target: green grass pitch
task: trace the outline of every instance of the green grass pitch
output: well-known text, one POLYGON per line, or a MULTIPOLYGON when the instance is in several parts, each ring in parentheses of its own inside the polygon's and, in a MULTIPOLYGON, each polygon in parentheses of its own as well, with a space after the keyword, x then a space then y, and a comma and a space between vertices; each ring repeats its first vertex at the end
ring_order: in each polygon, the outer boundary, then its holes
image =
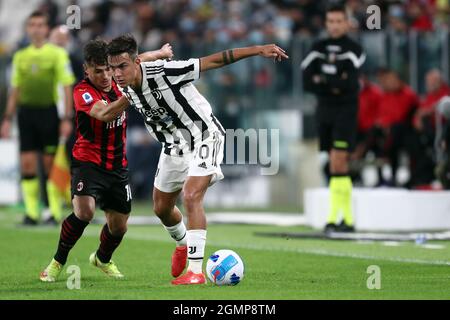
MULTIPOLYGON (((245 264, 245 276, 242 282, 234 287, 220 287, 210 284, 203 286, 173 287, 170 283, 170 259, 174 244, 161 226, 131 226, 122 244, 112 257, 126 277, 122 280, 112 280, 88 264, 89 254, 97 249, 101 225, 90 225, 71 253, 66 266, 77 265, 81 271, 81 289, 68 289, 66 283, 69 276, 65 268, 57 283, 41 283, 38 278, 39 272, 47 265, 55 251, 59 234, 59 228, 40 227, 34 228, 19 228, 15 226, 21 218, 17 211, 0 208, 0 299, 130 299, 175 300, 206 299, 223 300, 246 299, 258 300, 267 299, 283 300, 292 299, 450 299, 450 242, 439 242, 441 248, 431 249, 411 243, 402 243, 397 246, 388 246, 382 243, 364 243, 344 241, 309 240, 257 237, 252 234, 258 231, 291 232, 300 231, 301 227, 279 227, 248 225, 209 225, 206 255, 212 254, 215 250, 228 248, 236 251, 242 258, 245 264), (367 273, 367 268, 372 265, 379 266, 381 273, 381 289, 367 289, 367 280, 372 275, 367 273)), ((150 206, 136 206, 135 214, 150 213, 150 206)))

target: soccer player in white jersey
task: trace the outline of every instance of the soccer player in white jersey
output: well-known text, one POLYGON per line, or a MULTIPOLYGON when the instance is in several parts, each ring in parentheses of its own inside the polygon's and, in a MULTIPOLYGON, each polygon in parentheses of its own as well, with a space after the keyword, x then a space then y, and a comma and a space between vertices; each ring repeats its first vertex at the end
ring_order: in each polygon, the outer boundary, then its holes
POLYGON ((108 61, 113 71, 113 76, 130 102, 142 115, 149 133, 163 145, 155 179, 153 195, 154 211, 177 244, 172 259, 172 275, 177 278, 171 281, 175 285, 202 284, 207 283, 202 268, 206 238, 206 220, 203 204, 203 200, 207 187, 224 178, 220 167, 223 157, 224 129, 214 116, 210 105, 204 97, 200 94, 192 83, 200 77, 200 73, 212 69, 219 68, 242 59, 258 55, 280 61, 288 57, 283 49, 273 44, 227 50, 197 59, 178 61, 159 60, 152 62, 141 62, 137 55, 137 44, 132 35, 127 34, 113 39, 108 46, 108 61), (176 201, 182 189, 184 206, 188 219, 187 229, 184 223, 181 212, 176 206, 176 201), (187 273, 180 276, 189 260, 187 273))

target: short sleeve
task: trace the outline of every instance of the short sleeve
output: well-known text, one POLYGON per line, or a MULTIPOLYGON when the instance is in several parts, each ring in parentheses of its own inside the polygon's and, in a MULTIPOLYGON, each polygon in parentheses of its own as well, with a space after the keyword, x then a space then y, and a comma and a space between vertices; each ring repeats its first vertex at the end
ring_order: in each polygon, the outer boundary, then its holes
POLYGON ((75 82, 75 78, 71 65, 69 57, 66 51, 62 49, 61 49, 59 50, 58 50, 56 66, 57 74, 57 82, 65 86, 70 85, 71 85, 75 82))
POLYGON ((94 95, 88 88, 84 87, 78 87, 80 88, 75 88, 73 92, 73 96, 75 109, 77 112, 80 111, 89 114, 94 104, 98 101, 100 101, 101 100, 94 95))
POLYGON ((19 71, 19 53, 15 53, 13 57, 12 64, 11 84, 11 86, 15 88, 19 87, 20 84, 22 79, 21 78, 19 71))
POLYGON ((183 84, 191 82, 199 79, 200 75, 200 59, 188 59, 190 60, 166 61, 164 64, 164 73, 169 81, 172 85, 179 84, 183 84))

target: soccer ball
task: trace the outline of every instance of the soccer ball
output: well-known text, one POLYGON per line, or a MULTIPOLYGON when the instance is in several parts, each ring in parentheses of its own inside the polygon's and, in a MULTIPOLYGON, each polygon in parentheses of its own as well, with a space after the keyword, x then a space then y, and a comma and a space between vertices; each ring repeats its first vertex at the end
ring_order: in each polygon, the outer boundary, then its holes
POLYGON ((241 259, 237 253, 231 250, 227 250, 219 250, 213 253, 209 258, 207 262, 206 271, 209 280, 217 285, 236 285, 243 279, 244 275, 244 265, 241 259))

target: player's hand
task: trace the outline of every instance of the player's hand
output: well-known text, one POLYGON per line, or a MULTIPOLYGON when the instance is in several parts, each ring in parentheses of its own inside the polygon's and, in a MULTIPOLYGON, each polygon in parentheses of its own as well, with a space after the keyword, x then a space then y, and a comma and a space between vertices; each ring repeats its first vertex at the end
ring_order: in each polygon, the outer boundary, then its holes
POLYGON ((280 61, 283 59, 288 59, 289 57, 283 49, 274 44, 271 44, 262 46, 261 47, 259 54, 260 55, 267 58, 273 58, 275 62, 276 61, 280 61))
POLYGON ((0 131, 1 138, 5 139, 9 139, 10 138, 11 128, 11 120, 3 120, 0 131))
POLYGON ((60 126, 60 137, 65 138, 63 139, 68 139, 72 133, 73 127, 72 121, 68 119, 65 119, 61 121, 60 126))
POLYGON ((174 55, 173 53, 172 46, 168 43, 167 43, 163 45, 160 50, 159 49, 162 59, 172 59, 174 55))

